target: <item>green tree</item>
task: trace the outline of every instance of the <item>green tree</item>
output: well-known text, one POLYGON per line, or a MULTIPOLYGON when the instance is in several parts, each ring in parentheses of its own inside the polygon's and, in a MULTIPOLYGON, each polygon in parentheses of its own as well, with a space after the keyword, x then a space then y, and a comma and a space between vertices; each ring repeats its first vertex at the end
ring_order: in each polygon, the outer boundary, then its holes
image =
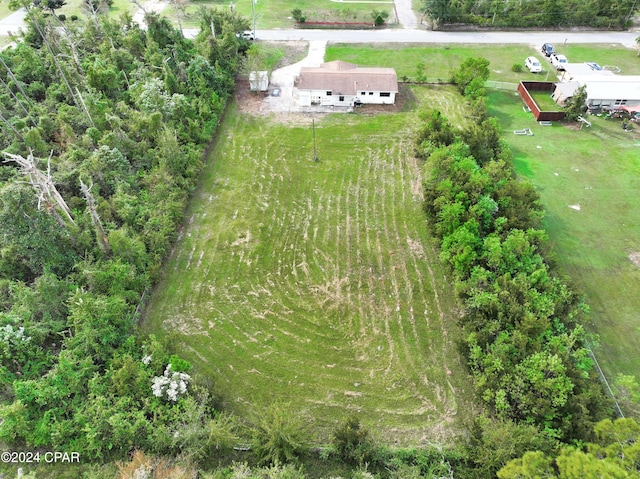
POLYGON ((454 17, 454 9, 451 0, 423 0, 421 11, 427 15, 435 22, 434 29, 437 29, 438 25, 442 23, 449 23, 454 17))
POLYGON ((586 112, 587 108, 587 92, 585 86, 582 86, 576 90, 571 98, 568 99, 565 106, 565 116, 568 121, 576 121, 578 117, 582 115, 586 112))
POLYGON ((601 478, 622 479, 640 478, 640 427, 633 419, 618 419, 614 421, 608 419, 598 423, 595 427, 595 432, 598 439, 598 443, 587 443, 585 449, 580 449, 573 446, 563 446, 556 455, 546 451, 527 452, 519 458, 513 460, 503 467, 497 474, 499 479, 597 479, 601 478))
POLYGON ((458 88, 461 93, 473 99, 483 95, 481 90, 483 89, 484 85, 490 74, 489 67, 489 61, 483 58, 467 58, 452 75, 452 81, 458 88))

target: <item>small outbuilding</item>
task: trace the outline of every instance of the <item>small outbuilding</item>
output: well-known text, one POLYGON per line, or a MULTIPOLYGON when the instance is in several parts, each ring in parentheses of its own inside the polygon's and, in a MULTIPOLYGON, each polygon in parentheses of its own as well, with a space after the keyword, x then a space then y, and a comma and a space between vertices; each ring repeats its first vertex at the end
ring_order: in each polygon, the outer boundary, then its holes
POLYGON ((261 91, 263 92, 268 90, 269 82, 269 75, 267 71, 251 71, 249 77, 250 91, 261 91))
POLYGON ((326 106, 353 106, 359 104, 394 104, 398 89, 397 76, 394 68, 363 67, 343 61, 338 60, 322 64, 318 67, 302 67, 297 82, 298 94, 301 106, 321 105, 326 106))

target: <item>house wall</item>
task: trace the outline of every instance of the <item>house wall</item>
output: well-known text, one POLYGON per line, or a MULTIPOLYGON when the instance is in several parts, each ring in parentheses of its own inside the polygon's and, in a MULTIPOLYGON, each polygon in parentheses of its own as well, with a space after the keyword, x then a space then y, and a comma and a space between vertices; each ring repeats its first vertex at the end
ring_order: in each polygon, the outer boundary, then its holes
MULTIPOLYGON (((601 108, 607 110, 611 109, 612 110, 622 105, 618 100, 608 99, 593 99, 587 98, 587 105, 591 108, 601 108)), ((624 102, 624 106, 631 107, 640 106, 640 100, 628 100, 624 102)))
POLYGON ((388 97, 385 96, 381 97, 378 91, 371 92, 365 91, 363 96, 360 90, 357 95, 341 95, 334 92, 330 95, 327 95, 327 90, 300 90, 299 93, 300 102, 302 106, 308 106, 307 101, 307 97, 309 97, 309 103, 324 106, 352 106, 357 102, 364 104, 395 104, 395 92, 390 92, 388 97))

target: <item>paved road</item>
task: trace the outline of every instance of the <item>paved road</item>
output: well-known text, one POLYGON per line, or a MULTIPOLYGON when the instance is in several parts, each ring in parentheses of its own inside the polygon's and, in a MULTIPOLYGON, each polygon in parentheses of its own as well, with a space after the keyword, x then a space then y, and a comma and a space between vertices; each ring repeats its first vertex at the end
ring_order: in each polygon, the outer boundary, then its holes
POLYGON ((24 23, 24 19, 26 15, 24 8, 22 8, 4 18, 0 19, 0 35, 5 35, 18 34, 20 29, 26 30, 26 27, 24 23))
POLYGON ((388 29, 384 30, 257 30, 256 35, 259 40, 322 40, 331 42, 358 43, 465 43, 494 44, 522 44, 541 45, 546 42, 560 45, 564 43, 601 43, 622 44, 630 48, 635 46, 638 32, 449 32, 431 31, 419 29, 388 29))

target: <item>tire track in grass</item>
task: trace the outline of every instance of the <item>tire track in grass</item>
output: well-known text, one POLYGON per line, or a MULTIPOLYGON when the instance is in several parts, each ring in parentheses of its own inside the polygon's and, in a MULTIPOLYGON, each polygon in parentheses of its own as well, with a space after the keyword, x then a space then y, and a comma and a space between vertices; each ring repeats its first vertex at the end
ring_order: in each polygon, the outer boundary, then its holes
MULTIPOLYGON (((432 338, 442 326, 421 319, 424 310, 442 311, 447 303, 437 304, 432 297, 425 258, 416 245, 421 235, 412 223, 416 205, 414 165, 407 161, 406 145, 401 140, 397 147, 388 148, 389 142, 374 134, 370 147, 354 156, 352 144, 362 135, 336 134, 331 137, 336 160, 328 156, 319 162, 304 163, 288 152, 294 130, 239 121, 233 139, 219 148, 228 157, 216 164, 219 179, 209 191, 203 190, 204 205, 179 242, 188 246, 178 251, 168 268, 182 275, 193 247, 187 282, 175 284, 177 305, 162 305, 168 330, 184 327, 185 351, 221 383, 238 410, 265 404, 277 397, 290 397, 298 411, 315 411, 328 432, 347 410, 363 411, 365 421, 402 438, 417 438, 433 428, 438 431, 447 424, 436 420, 436 414, 448 413, 452 404, 436 363, 447 364, 447 346, 432 338), (270 134, 253 135, 251 127, 270 134)), ((370 120, 347 118, 346 123, 370 120)))
MULTIPOLYGON (((395 233, 395 238, 389 238, 389 244, 395 244, 398 252, 398 258, 394 267, 394 272, 399 271, 398 278, 394 277, 394 288, 399 304, 403 304, 410 314, 413 310, 413 300, 412 287, 406 279, 408 275, 406 267, 406 249, 405 242, 401 240, 400 229, 401 225, 398 221, 400 216, 400 212, 397 208, 398 200, 403 214, 410 205, 405 204, 405 199, 404 166, 402 161, 398 161, 397 166, 394 162, 394 170, 400 178, 393 182, 393 197, 391 203, 391 216, 393 223, 393 228, 387 232, 388 237, 391 232, 395 233), (401 294, 399 283, 402 281, 404 294, 401 294), (399 200, 398 198, 397 185, 399 185, 399 200), (406 296, 404 302, 402 296, 406 296)), ((413 355, 409 349, 409 340, 404 326, 404 321, 405 311, 398 312, 398 317, 399 325, 401 329, 401 338, 405 354, 405 359, 402 364, 407 365, 415 371, 416 367, 413 355)), ((384 156, 400 160, 397 149, 388 153, 384 156)), ((406 237, 406 223, 402 223, 403 228, 402 232, 406 237)), ((415 323, 410 319, 409 324, 413 325, 414 337, 415 340, 415 323)))
MULTIPOLYGON (((410 349, 411 337, 405 327, 407 311, 413 309, 413 300, 411 287, 403 279, 407 277, 406 262, 406 247, 400 236, 401 227, 399 220, 402 212, 411 207, 402 201, 398 210, 398 202, 405 198, 404 191, 405 186, 402 161, 398 161, 398 165, 394 160, 390 165, 386 165, 394 179, 391 183, 389 200, 384 203, 390 205, 389 219, 385 218, 385 226, 389 222, 391 227, 385 227, 388 246, 394 245, 394 250, 391 280, 396 304, 396 320, 399 332, 394 337, 405 354, 402 360, 398 360, 398 367, 404 372, 404 376, 411 378, 418 370, 412 353, 410 349), (399 287, 402 282, 404 288, 399 287)), ((408 386, 414 396, 424 405, 432 403, 420 391, 416 383, 412 381, 408 386)), ((385 151, 381 157, 398 159, 397 149, 390 151, 385 151)), ((406 229, 401 231, 406 235, 406 229)))
MULTIPOLYGON (((366 219, 363 224, 360 213, 362 208, 362 198, 361 193, 364 182, 363 175, 366 162, 360 161, 358 165, 358 169, 355 180, 355 186, 356 191, 355 202, 355 248, 357 256, 357 269, 356 296, 353 306, 358 313, 354 323, 353 333, 361 335, 364 334, 366 312, 364 307, 366 303, 363 299, 363 275, 365 268, 363 257, 363 249, 364 247, 361 234, 363 225, 366 229, 366 219)), ((367 196, 365 193, 364 197, 366 201, 367 196)), ((366 294, 370 294, 369 290, 366 294)))
MULTIPOLYGON (((395 355, 393 338, 391 337, 390 318, 392 309, 388 304, 388 299, 384 298, 380 295, 380 305, 382 309, 379 314, 383 322, 382 327, 384 331, 384 337, 387 344, 388 354, 388 358, 386 366, 383 370, 387 375, 394 364, 395 355)), ((389 273, 385 265, 385 257, 381 243, 381 233, 376 229, 375 242, 375 251, 377 259, 379 271, 383 279, 382 283, 383 289, 380 293, 384 292, 385 279, 389 273)), ((386 198, 386 185, 380 175, 379 161, 372 161, 373 167, 373 182, 369 183, 377 187, 377 199, 382 199, 386 198)), ((374 201, 374 218, 381 218, 382 223, 381 227, 384 231, 387 228, 384 205, 381 212, 378 211, 379 201, 374 201)), ((366 155, 370 158, 377 158, 373 154, 372 150, 368 147, 366 155)))

